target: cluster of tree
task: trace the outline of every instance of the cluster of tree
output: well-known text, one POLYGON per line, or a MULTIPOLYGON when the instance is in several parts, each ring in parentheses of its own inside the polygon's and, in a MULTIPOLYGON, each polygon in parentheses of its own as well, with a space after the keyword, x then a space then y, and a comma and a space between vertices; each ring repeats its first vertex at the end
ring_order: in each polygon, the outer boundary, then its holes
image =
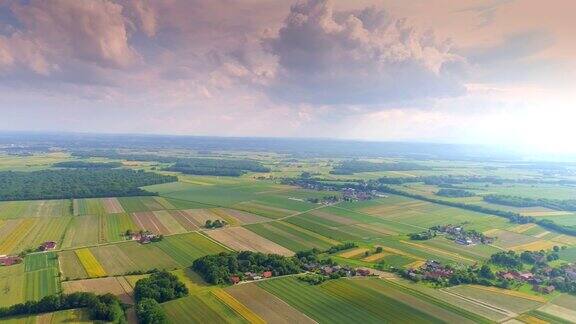
POLYGON ((4 308, 0 308, 0 318, 25 315, 31 315, 57 311, 62 310, 80 308, 87 308, 91 320, 119 323, 126 323, 124 310, 118 298, 111 294, 97 295, 93 293, 85 292, 78 292, 70 294, 51 295, 43 298, 38 301, 29 301, 4 308))
POLYGON ((428 240, 433 238, 436 237, 436 231, 426 230, 428 231, 424 231, 417 233, 413 233, 409 234, 409 238, 412 240, 428 240))
POLYGON ((502 287, 506 285, 506 284, 497 279, 491 268, 487 265, 482 265, 480 268, 476 267, 453 267, 449 265, 444 265, 443 267, 446 271, 450 271, 451 274, 447 276, 431 276, 427 275, 426 271, 417 271, 415 272, 411 269, 400 269, 396 268, 388 269, 399 274, 400 275, 405 278, 417 282, 422 281, 426 281, 442 287, 446 287, 464 284, 475 284, 489 286, 497 286, 502 287))
POLYGON ((310 273, 300 276, 298 276, 298 279, 304 282, 308 283, 312 285, 318 285, 330 279, 330 278, 324 275, 316 273, 310 273))
POLYGON ((136 301, 136 312, 139 322, 145 324, 159 324, 167 322, 166 314, 159 304, 160 303, 187 296, 189 292, 187 287, 174 275, 166 271, 160 271, 151 274, 149 277, 138 280, 134 288, 134 297, 136 301))
POLYGON ((257 252, 245 251, 240 252, 224 252, 214 255, 208 255, 198 259, 193 262, 192 269, 201 275, 205 281, 214 284, 224 284, 229 282, 231 276, 235 275, 243 278, 246 272, 260 273, 264 271, 272 271, 274 276, 293 274, 301 272, 302 265, 298 257, 287 257, 275 254, 265 254, 257 252))
POLYGON ((75 161, 64 161, 62 162, 55 163, 51 166, 58 168, 65 168, 88 169, 107 169, 118 168, 122 166, 122 163, 118 162, 97 162, 75 161))
POLYGON ((522 197, 507 195, 499 195, 491 194, 483 197, 483 200, 487 202, 508 206, 519 207, 534 207, 539 206, 557 210, 576 211, 576 200, 561 200, 555 199, 533 198, 522 197))
POLYGON ((146 298, 150 298, 155 300, 160 303, 189 295, 188 294, 188 289, 176 276, 169 272, 165 271, 160 271, 151 274, 149 277, 138 280, 134 288, 134 296, 136 301, 138 302, 146 298))
POLYGON ((326 203, 330 204, 335 203, 341 200, 341 197, 337 195, 328 195, 320 198, 316 197, 307 198, 306 201, 310 202, 315 204, 326 203))
POLYGON ((467 190, 461 189, 445 188, 443 188, 436 192, 436 195, 441 196, 453 198, 458 198, 471 197, 475 196, 475 193, 467 190))
POLYGON ((89 151, 85 152, 74 152, 73 155, 79 157, 104 157, 114 159, 122 159, 132 161, 143 161, 173 164, 164 170, 197 175, 232 176, 239 176, 247 172, 270 172, 269 168, 265 167, 258 161, 246 159, 226 159, 204 158, 185 158, 173 156, 163 156, 151 154, 122 154, 115 151, 89 151))
POLYGON ((378 163, 366 161, 354 160, 347 161, 343 161, 336 165, 330 173, 337 175, 350 175, 355 173, 368 172, 396 171, 428 170, 430 169, 429 167, 414 163, 408 162, 386 163, 378 163))
POLYGON ((205 228, 211 229, 216 228, 221 228, 228 224, 227 223, 227 221, 217 219, 213 221, 209 220, 206 220, 205 224, 205 228))
POLYGON ((358 247, 357 243, 353 242, 344 242, 344 243, 337 245, 332 246, 324 252, 326 252, 332 254, 337 253, 337 252, 353 248, 358 247))
POLYGON ((30 172, 16 172, 10 171, 0 172, 0 200, 24 200, 47 199, 86 198, 97 197, 155 195, 154 193, 143 190, 138 187, 144 186, 177 181, 177 177, 162 175, 155 173, 125 169, 63 169, 61 170, 46 170, 30 172))
POLYGON ((153 299, 149 298, 145 298, 136 304, 136 315, 140 324, 163 324, 168 322, 167 317, 163 309, 157 301, 153 299))
POLYGON ((521 259, 519 255, 513 251, 501 251, 503 252, 498 252, 490 256, 490 261, 491 263, 509 268, 516 269, 521 269, 523 265, 521 259))

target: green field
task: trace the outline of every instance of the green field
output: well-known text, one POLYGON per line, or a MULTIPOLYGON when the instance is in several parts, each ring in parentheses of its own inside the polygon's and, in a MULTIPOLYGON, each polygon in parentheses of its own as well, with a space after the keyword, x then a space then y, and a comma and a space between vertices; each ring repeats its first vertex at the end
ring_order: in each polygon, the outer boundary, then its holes
POLYGON ((58 274, 58 269, 54 267, 28 272, 25 273, 25 296, 26 300, 38 300, 46 296, 56 294, 60 291, 60 284, 58 274))
POLYGON ((51 217, 72 216, 72 202, 68 199, 64 200, 46 200, 24 201, 14 201, 0 202, 0 219, 5 219, 25 217, 51 217))
POLYGON ((16 303, 20 303, 25 301, 25 294, 24 287, 26 279, 25 272, 25 267, 23 263, 8 267, 0 267, 0 307, 6 307, 16 303))
POLYGON ((374 290, 366 289, 361 285, 353 281, 347 280, 334 280, 318 286, 312 286, 300 282, 294 278, 285 278, 266 281, 258 284, 262 288, 278 297, 315 320, 323 323, 378 322, 387 321, 394 322, 398 321, 416 323, 443 323, 440 319, 425 313, 405 303, 374 290))
POLYGON ((121 213, 123 214, 108 214, 103 217, 105 221, 104 231, 105 242, 115 242, 125 240, 124 234, 125 234, 127 230, 131 230, 135 232, 139 230, 138 226, 135 224, 129 214, 121 213))
POLYGON ((30 254, 26 256, 24 261, 25 267, 25 272, 40 270, 54 267, 58 267, 58 258, 56 253, 52 252, 46 252, 40 253, 30 254))
POLYGON ((97 244, 99 241, 99 215, 86 215, 84 216, 80 216, 74 217, 69 225, 64 237, 62 244, 63 248, 77 247, 97 244))
POLYGON ((293 251, 301 251, 316 248, 321 250, 325 250, 331 246, 338 244, 338 242, 322 236, 318 234, 281 221, 247 225, 244 227, 263 237, 268 239, 293 251))
POLYGON ((203 235, 196 233, 186 234, 166 237, 165 239, 155 245, 177 262, 182 267, 187 267, 191 266, 193 261, 203 256, 210 254, 216 254, 221 252, 228 251, 224 247, 214 242, 203 235))
POLYGON ((249 323, 245 319, 216 297, 211 292, 190 296, 162 304, 162 306, 169 318, 175 323, 249 323))
POLYGON ((124 197, 118 198, 119 201, 125 211, 125 212, 129 213, 145 211, 149 211, 164 210, 165 208, 159 202, 154 199, 155 197, 148 196, 144 197, 124 197))
POLYGON ((90 198, 86 199, 75 199, 73 209, 74 211, 74 215, 99 215, 105 213, 104 208, 100 199, 98 198, 90 198))

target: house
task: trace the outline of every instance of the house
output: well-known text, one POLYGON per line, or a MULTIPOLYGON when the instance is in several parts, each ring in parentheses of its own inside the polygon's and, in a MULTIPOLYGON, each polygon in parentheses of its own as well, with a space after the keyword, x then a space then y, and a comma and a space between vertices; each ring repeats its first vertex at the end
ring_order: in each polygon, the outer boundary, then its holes
POLYGON ((142 244, 146 244, 150 243, 159 236, 157 235, 152 233, 146 232, 145 233, 139 234, 134 235, 133 238, 142 244))
POLYGON ((4 255, 0 256, 0 266, 9 266, 23 262, 22 261, 22 259, 20 257, 16 256, 9 256, 4 255))
POLYGON ((357 269, 356 272, 357 275, 362 276, 369 276, 371 274, 370 270, 366 269, 357 269))
POLYGON ((326 266, 322 267, 321 270, 322 274, 327 275, 328 275, 332 274, 333 270, 332 267, 326 266))
POLYGON ((239 276, 231 276, 230 278, 230 282, 233 284, 238 284, 241 280, 239 276))
POLYGON ((463 245, 473 245, 474 243, 470 238, 466 237, 459 237, 454 241, 457 243, 463 245))
POLYGON ((43 243, 42 243, 39 248, 40 251, 45 251, 52 250, 56 248, 57 243, 53 241, 47 241, 43 243))
POLYGON ((272 271, 265 271, 262 273, 262 277, 265 278, 271 278, 273 276, 272 271))
POLYGON ((510 272, 503 272, 499 274, 502 279, 509 280, 513 280, 517 277, 512 273, 510 272))

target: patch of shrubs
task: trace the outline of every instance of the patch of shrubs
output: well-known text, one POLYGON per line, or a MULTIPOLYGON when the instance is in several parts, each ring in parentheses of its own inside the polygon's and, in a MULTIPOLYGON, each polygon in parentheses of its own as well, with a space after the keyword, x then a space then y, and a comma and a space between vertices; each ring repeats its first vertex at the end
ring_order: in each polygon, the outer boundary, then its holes
POLYGON ((227 221, 217 219, 213 221, 209 220, 206 220, 205 224, 205 228, 211 229, 216 228, 221 228, 228 224, 227 223, 227 221))

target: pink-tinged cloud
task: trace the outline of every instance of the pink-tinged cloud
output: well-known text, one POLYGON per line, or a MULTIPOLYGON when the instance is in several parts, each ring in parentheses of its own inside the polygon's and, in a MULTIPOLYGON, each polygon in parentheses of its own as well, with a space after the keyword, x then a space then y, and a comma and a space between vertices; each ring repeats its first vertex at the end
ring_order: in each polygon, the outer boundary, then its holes
POLYGON ((7 68, 17 64, 16 68, 28 68, 37 73, 46 75, 55 70, 65 69, 76 60, 106 68, 126 68, 138 59, 138 55, 129 44, 126 22, 122 14, 122 6, 113 2, 105 0, 82 1, 68 0, 53 0, 49 1, 33 0, 28 3, 13 2, 10 6, 11 11, 22 26, 10 35, 2 37, 0 42, 2 57, 1 63, 7 68))
POLYGON ((553 5, 539 0, 508 1, 466 0, 421 1, 417 0, 288 0, 0 0, 0 129, 34 129, 228 135, 337 136, 386 139, 437 138, 482 137, 504 112, 522 122, 523 112, 541 110, 567 117, 576 78, 576 42, 572 12, 576 11, 576 1, 556 0, 553 5), (481 92, 480 89, 556 89, 545 96, 534 98, 517 91, 481 92))
POLYGON ((272 53, 279 58, 278 80, 274 80, 272 93, 285 100, 292 102, 305 102, 317 104, 379 104, 398 101, 457 95, 463 92, 460 74, 466 63, 464 58, 452 53, 448 40, 437 40, 431 31, 420 31, 407 20, 394 18, 383 10, 371 7, 355 11, 336 11, 328 0, 310 0, 293 6, 277 37, 269 41, 272 53))

